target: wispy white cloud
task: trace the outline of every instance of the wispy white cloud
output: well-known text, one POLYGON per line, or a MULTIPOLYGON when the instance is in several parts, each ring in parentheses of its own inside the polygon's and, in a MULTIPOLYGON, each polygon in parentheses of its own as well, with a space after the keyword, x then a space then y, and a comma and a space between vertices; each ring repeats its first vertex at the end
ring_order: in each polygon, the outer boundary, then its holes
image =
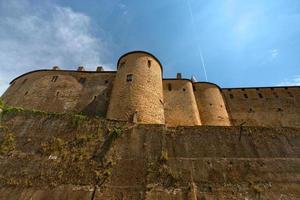
POLYGON ((300 75, 298 75, 294 76, 294 77, 290 79, 286 79, 283 81, 277 84, 277 86, 300 86, 300 75))
POLYGON ((270 56, 272 60, 276 58, 279 54, 279 49, 273 49, 271 50, 270 51, 270 56))
POLYGON ((83 65, 90 69, 94 70, 97 65, 104 65, 106 68, 112 66, 108 63, 102 63, 109 54, 108 46, 104 39, 105 35, 101 36, 93 34, 91 19, 85 14, 73 11, 71 8, 59 6, 49 2, 44 4, 40 7, 30 4, 28 0, 12 0, 8 1, 0 1, 0 96, 8 85, 9 81, 16 76, 28 71, 36 69, 47 68, 56 65, 66 68, 74 68, 79 65, 83 65))

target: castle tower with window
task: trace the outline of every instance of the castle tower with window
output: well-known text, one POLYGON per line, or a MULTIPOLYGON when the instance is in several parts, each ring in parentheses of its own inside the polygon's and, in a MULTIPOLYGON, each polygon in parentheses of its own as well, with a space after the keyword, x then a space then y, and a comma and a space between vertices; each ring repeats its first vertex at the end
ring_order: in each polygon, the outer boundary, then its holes
POLYGON ((107 119, 135 121, 139 123, 160 124, 165 124, 163 96, 162 75, 162 67, 157 58, 146 52, 136 51, 123 55, 119 60, 117 66, 117 71, 111 95, 111 97, 107 113, 107 119))

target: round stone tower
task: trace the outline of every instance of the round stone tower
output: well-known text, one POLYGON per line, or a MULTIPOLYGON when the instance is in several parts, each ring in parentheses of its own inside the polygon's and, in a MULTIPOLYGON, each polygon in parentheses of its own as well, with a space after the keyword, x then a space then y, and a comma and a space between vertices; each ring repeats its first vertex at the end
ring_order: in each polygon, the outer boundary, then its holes
POLYGON ((193 83, 194 88, 194 92, 199 112, 202 125, 225 126, 230 126, 230 121, 229 117, 223 97, 223 96, 220 89, 216 84, 205 82, 199 82, 197 83, 193 83))
POLYGON ((149 53, 141 51, 133 51, 135 52, 130 52, 120 57, 117 64, 117 71, 111 95, 110 103, 108 108, 107 115, 107 119, 130 121, 147 124, 165 124, 164 113, 163 97, 162 74, 162 65, 156 57, 149 53))

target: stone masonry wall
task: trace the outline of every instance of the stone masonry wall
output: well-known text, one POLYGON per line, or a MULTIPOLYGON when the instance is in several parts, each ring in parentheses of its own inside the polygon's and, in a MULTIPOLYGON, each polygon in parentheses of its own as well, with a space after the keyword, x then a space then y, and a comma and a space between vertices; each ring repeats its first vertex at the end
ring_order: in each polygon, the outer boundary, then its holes
POLYGON ((195 98, 191 81, 187 80, 169 79, 171 80, 165 79, 163 80, 164 102, 164 108, 166 123, 167 126, 190 126, 201 125, 198 109, 195 98))
POLYGON ((171 128, 167 128, 162 125, 139 125, 125 124, 92 118, 82 118, 70 115, 60 115, 23 111, 11 111, 4 111, 1 117, 0 140, 0 199, 22 199, 26 200, 49 199, 134 199, 138 200, 143 199, 151 200, 160 199, 180 200, 203 199, 300 199, 300 193, 300 158, 300 140, 299 129, 287 128, 239 127, 206 126, 171 128))
POLYGON ((108 119, 132 121, 136 112, 137 123, 156 124, 165 124, 163 102, 162 71, 160 63, 150 55, 142 52, 134 52, 136 53, 131 53, 125 56, 120 59, 117 74, 115 80, 107 115, 108 119))
POLYGON ((273 88, 258 88, 222 89, 231 118, 232 123, 235 125, 239 125, 243 123, 246 126, 257 126, 280 127, 300 127, 300 87, 277 87, 273 88))
POLYGON ((28 73, 14 80, 6 92, 2 96, 3 101, 8 105, 51 112, 65 112, 80 113, 80 112, 91 115, 105 116, 108 105, 112 85, 114 80, 115 74, 114 72, 86 72, 55 70, 41 70, 29 73, 28 73))

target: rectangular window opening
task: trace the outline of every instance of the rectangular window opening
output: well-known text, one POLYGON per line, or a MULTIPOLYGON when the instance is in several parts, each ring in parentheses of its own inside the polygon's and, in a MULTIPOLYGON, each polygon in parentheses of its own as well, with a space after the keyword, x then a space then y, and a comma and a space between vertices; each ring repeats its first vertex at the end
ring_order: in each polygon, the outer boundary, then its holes
POLYGON ((85 83, 86 79, 85 77, 81 77, 79 80, 80 83, 83 84, 85 83))
POLYGON ((169 82, 168 86, 168 90, 171 91, 172 90, 172 86, 169 82))
POLYGON ((133 80, 133 74, 128 74, 127 77, 126 81, 128 82, 132 82, 133 80))
POLYGON ((56 82, 58 78, 58 76, 53 76, 51 81, 54 82, 56 82))
POLYGON ((148 66, 150 69, 151 65, 151 60, 148 60, 148 66))

